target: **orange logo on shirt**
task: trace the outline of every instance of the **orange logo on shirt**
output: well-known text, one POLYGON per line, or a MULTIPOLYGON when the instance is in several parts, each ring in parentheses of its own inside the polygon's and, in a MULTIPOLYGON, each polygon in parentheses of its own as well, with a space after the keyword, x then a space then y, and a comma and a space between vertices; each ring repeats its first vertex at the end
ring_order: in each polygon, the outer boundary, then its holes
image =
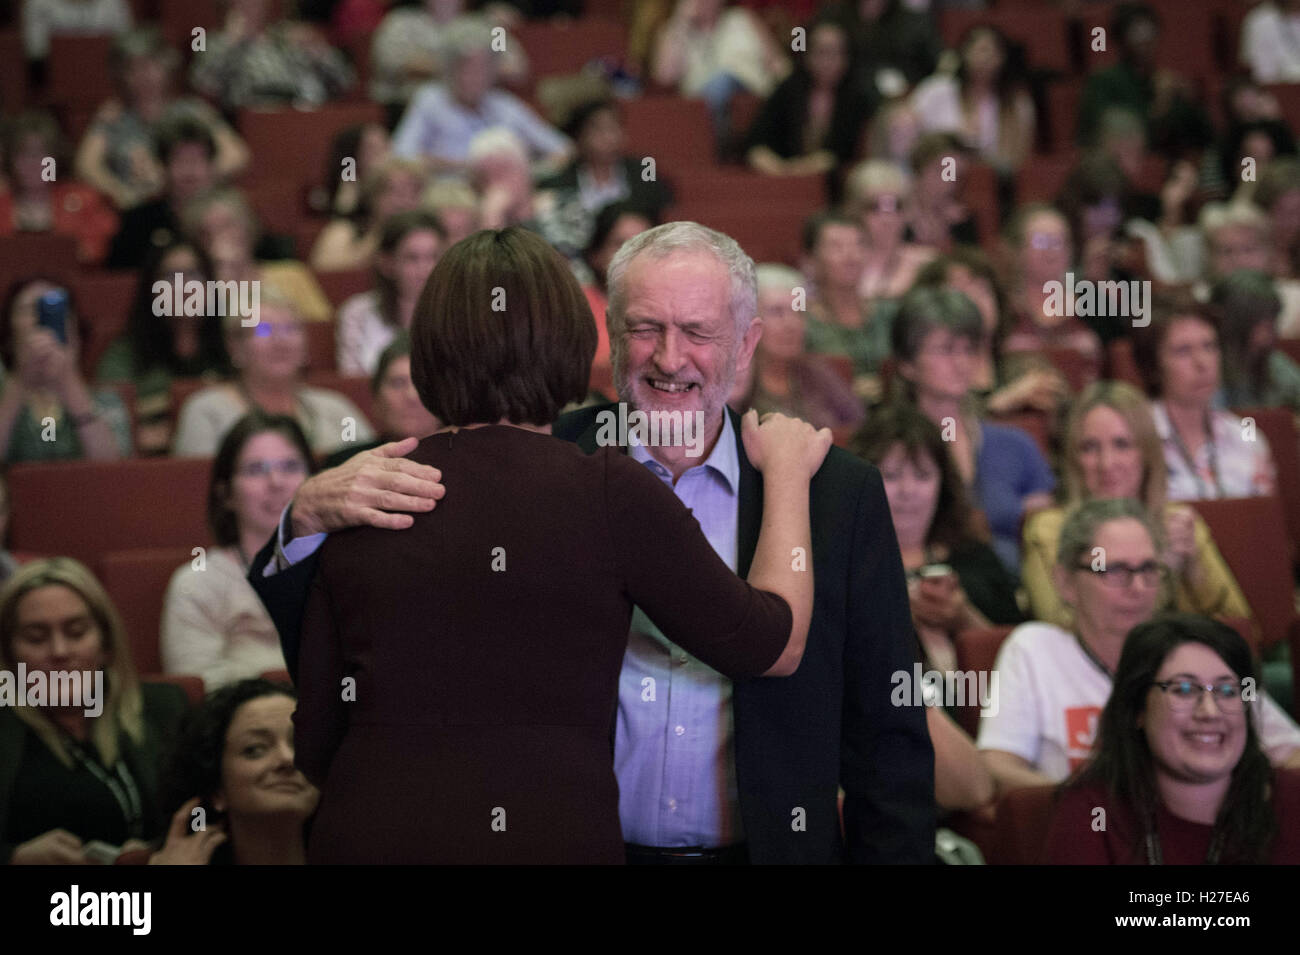
POLYGON ((1102 708, 1097 706, 1067 708, 1065 712, 1066 730, 1066 749, 1071 771, 1077 769, 1089 756, 1096 737, 1098 723, 1102 708))

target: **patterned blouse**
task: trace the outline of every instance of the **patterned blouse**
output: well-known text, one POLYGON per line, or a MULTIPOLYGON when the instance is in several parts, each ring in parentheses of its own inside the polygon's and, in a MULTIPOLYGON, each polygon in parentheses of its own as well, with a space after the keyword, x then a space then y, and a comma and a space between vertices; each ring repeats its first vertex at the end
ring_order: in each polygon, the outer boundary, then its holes
POLYGON ((1212 438, 1190 455, 1172 426, 1164 402, 1155 401, 1152 409, 1158 435, 1162 443, 1168 474, 1168 498, 1175 501, 1259 496, 1276 494, 1276 472, 1268 441, 1262 431, 1227 411, 1209 411, 1212 438))

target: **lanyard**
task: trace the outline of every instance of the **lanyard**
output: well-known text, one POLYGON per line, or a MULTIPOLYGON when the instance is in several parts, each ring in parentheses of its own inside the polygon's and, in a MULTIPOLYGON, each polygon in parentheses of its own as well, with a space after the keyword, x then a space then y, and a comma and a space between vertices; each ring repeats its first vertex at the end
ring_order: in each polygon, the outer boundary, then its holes
MULTIPOLYGON (((1216 496, 1221 498, 1226 496, 1220 479, 1217 454, 1217 446, 1209 412, 1207 410, 1204 423, 1207 439, 1210 471, 1213 479, 1216 496)), ((1197 484, 1198 497, 1202 499, 1206 498, 1206 489, 1199 470, 1193 458, 1182 439, 1177 429, 1171 420, 1170 431, 1176 447, 1197 484)))
MULTIPOLYGON (((1162 851, 1154 820, 1148 822, 1145 844, 1148 865, 1164 865, 1162 851)), ((1217 865, 1222 851, 1223 835, 1216 825, 1213 833, 1204 864, 1209 865, 1217 865)))
POLYGON ((117 760, 111 777, 96 760, 88 756, 81 745, 68 737, 65 741, 67 750, 74 760, 89 771, 102 784, 107 788, 121 810, 131 838, 143 838, 143 808, 139 791, 134 780, 122 759, 117 760))

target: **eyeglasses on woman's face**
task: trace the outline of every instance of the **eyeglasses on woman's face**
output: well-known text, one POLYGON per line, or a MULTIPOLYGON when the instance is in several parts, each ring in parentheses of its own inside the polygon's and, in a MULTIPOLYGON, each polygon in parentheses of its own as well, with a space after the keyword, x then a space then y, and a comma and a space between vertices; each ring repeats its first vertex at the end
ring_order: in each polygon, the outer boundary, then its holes
POLYGON ((1090 564, 1078 564, 1077 569, 1091 572, 1106 586, 1116 589, 1125 589, 1131 586, 1134 578, 1140 578, 1146 587, 1154 587, 1161 582, 1165 569, 1158 561, 1149 560, 1137 565, 1120 562, 1116 563, 1107 562, 1104 566, 1096 567, 1090 564))
POLYGON ((1186 679, 1156 681, 1151 684, 1159 688, 1164 694, 1170 709, 1175 713, 1187 713, 1196 709, 1205 693, 1208 693, 1222 714, 1229 715, 1240 713, 1244 707, 1243 686, 1239 680, 1224 680, 1216 683, 1202 684, 1186 679))

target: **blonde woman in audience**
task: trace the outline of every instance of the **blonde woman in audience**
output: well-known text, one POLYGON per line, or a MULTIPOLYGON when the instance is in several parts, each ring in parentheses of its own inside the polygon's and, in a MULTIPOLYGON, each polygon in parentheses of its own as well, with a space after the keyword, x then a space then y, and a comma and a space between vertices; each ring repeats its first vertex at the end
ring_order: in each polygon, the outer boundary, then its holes
POLYGON ((1172 609, 1206 615, 1248 619, 1252 614, 1235 578, 1221 556, 1203 519, 1189 506, 1168 502, 1165 458, 1149 402, 1138 390, 1123 382, 1103 381, 1089 386, 1074 405, 1066 427, 1063 477, 1065 506, 1042 509, 1025 520, 1022 575, 1033 619, 1067 628, 1072 622, 1071 612, 1056 587, 1057 546, 1067 510, 1087 500, 1124 498, 1138 501, 1152 515, 1163 540, 1161 563, 1169 570, 1172 587, 1165 597, 1172 609))
POLYGON ((215 455, 228 430, 247 412, 254 409, 293 417, 302 429, 314 453, 327 454, 355 442, 360 444, 373 438, 373 430, 362 412, 344 394, 303 384, 301 373, 307 359, 306 334, 293 302, 271 289, 263 288, 258 323, 246 328, 238 315, 225 317, 226 346, 237 375, 233 381, 204 388, 187 399, 181 409, 171 454, 184 457, 207 457, 215 455))
POLYGON ((219 187, 195 197, 185 206, 181 217, 184 231, 198 243, 212 261, 215 280, 245 282, 260 281, 264 287, 273 287, 292 301, 298 314, 306 321, 327 321, 332 318, 333 308, 321 287, 307 267, 296 260, 260 261, 254 256, 260 234, 256 215, 242 192, 232 187, 219 187))
MULTIPOLYGON (((1057 590, 1075 614, 1072 629, 1039 622, 1020 625, 1004 642, 997 656, 998 692, 995 704, 982 712, 977 745, 1000 790, 1060 783, 1087 760, 1094 744, 1099 718, 1112 689, 1114 674, 1130 630, 1152 617, 1160 596, 1163 575, 1157 531, 1144 506, 1134 499, 1087 500, 1070 514, 1062 528, 1054 574, 1057 590), (1099 547, 1105 555, 1104 564, 1096 559, 1099 547)), ((1274 766, 1300 766, 1300 727, 1260 688, 1258 713, 1261 744, 1274 766)))
POLYGON ((291 686, 260 679, 249 679, 230 684, 207 696, 188 723, 165 774, 163 789, 166 805, 176 808, 164 846, 150 857, 149 864, 301 865, 305 863, 305 827, 319 803, 320 793, 294 765, 294 713, 298 696, 291 686), (204 831, 192 832, 193 811, 203 807, 207 822, 204 831))
POLYGON ((1214 408, 1214 399, 1221 386, 1218 320, 1211 310, 1191 300, 1168 303, 1154 309, 1147 326, 1133 329, 1134 358, 1153 401, 1152 412, 1168 475, 1168 497, 1172 500, 1192 500, 1272 495, 1277 491, 1276 471, 1267 437, 1257 429, 1244 427, 1241 419, 1227 410, 1214 408))
POLYGON ((891 162, 872 158, 854 167, 846 182, 846 212, 861 221, 866 235, 866 261, 859 287, 859 294, 866 301, 901 297, 913 284, 921 267, 934 257, 935 251, 907 240, 907 207, 911 194, 911 181, 905 170, 891 162))
POLYGON ((173 574, 166 591, 161 626, 161 654, 165 672, 198 675, 209 691, 230 682, 285 667, 275 626, 246 578, 251 557, 278 526, 279 516, 300 484, 312 471, 312 453, 297 423, 290 417, 253 411, 242 417, 227 433, 213 461, 207 504, 208 525, 217 546, 208 550, 200 567, 189 561, 173 574))
POLYGON ((421 195, 420 208, 435 215, 443 228, 448 248, 480 228, 479 200, 473 189, 461 179, 444 178, 432 181, 421 195))
POLYGON ((30 705, 0 707, 0 864, 79 864, 112 861, 119 851, 132 851, 163 832, 164 820, 157 796, 158 775, 187 706, 183 692, 173 685, 139 683, 123 624, 102 586, 82 563, 60 557, 26 563, 0 589, 0 668, 15 674, 22 665, 30 678, 39 672, 48 683, 72 671, 91 675, 84 688, 98 699, 83 706, 30 705), (88 850, 92 842, 105 843, 107 851, 88 850))
POLYGON ((336 340, 338 370, 344 375, 368 375, 374 372, 379 355, 399 330, 409 329, 414 310, 426 283, 444 248, 444 237, 441 226, 431 212, 407 211, 391 217, 383 225, 374 264, 375 288, 347 299, 339 309, 336 340))
POLYGON ((426 178, 423 164, 415 160, 391 158, 387 160, 368 176, 362 186, 358 206, 352 215, 335 217, 317 237, 310 255, 310 265, 316 271, 342 271, 366 268, 373 264, 384 223, 396 214, 414 209, 418 206, 426 178))

